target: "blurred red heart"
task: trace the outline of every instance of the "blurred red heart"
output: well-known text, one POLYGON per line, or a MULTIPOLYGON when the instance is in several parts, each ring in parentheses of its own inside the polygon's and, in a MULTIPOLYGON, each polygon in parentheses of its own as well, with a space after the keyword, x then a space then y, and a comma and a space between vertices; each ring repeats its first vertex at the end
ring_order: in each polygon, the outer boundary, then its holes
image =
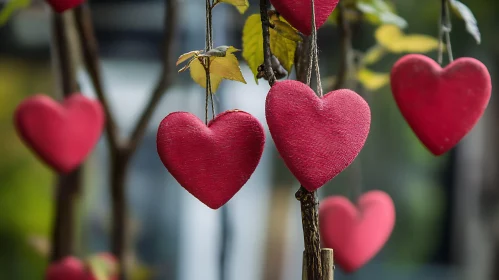
POLYGON ((78 6, 84 2, 86 1, 84 0, 46 0, 49 5, 58 13, 61 13, 67 10, 72 9, 78 6))
MULTIPOLYGON (((272 5, 273 5, 278 13, 287 21, 300 32, 306 35, 310 35, 312 30, 311 19, 311 0, 271 0, 272 5)), ((316 28, 319 29, 324 24, 337 5, 340 0, 316 0, 314 1, 316 28)))
POLYGON ((370 191, 361 196, 358 203, 358 208, 351 203, 348 199, 342 196, 335 196, 327 198, 320 203, 319 216, 319 220, 321 239, 324 247, 333 249, 335 262, 343 269, 347 272, 352 272, 360 268, 376 255, 381 249, 389 238, 393 229, 395 222, 395 210, 393 202, 389 195, 381 191, 370 191))
POLYGON ((165 117, 159 126, 157 137, 157 148, 160 159, 171 174, 188 192, 212 209, 217 209, 226 203, 240 190, 250 177, 258 165, 263 151, 265 139, 264 129, 258 120, 247 112, 235 110, 225 112, 219 115, 206 126, 201 120, 194 115, 186 112, 175 112, 165 117))
POLYGON ((391 86, 394 98, 403 116, 422 143, 436 156, 443 154, 455 146, 474 126, 483 114, 488 104, 491 94, 491 78, 485 65, 473 58, 459 58, 442 69, 435 61, 423 55, 411 54, 403 57, 394 65, 391 74, 391 86))
POLYGON ((363 147, 369 132, 371 118, 369 106, 362 97, 350 90, 344 89, 330 92, 322 98, 317 97, 312 89, 301 82, 289 80, 276 82, 269 91, 266 102, 266 117, 269 129, 278 151, 287 166, 300 183, 309 191, 313 191, 321 187, 350 165, 357 156, 363 147))
POLYGON ((50 264, 46 271, 45 280, 85 280, 85 274, 86 276, 85 268, 84 264, 78 259, 74 257, 67 257, 62 260, 58 262, 50 264))
POLYGON ((22 140, 46 163, 57 171, 66 173, 72 171, 84 161, 97 143, 102 132, 105 117, 101 106, 99 102, 88 98, 80 94, 73 94, 64 100, 61 105, 47 96, 39 94, 29 98, 22 102, 17 108, 14 117, 15 125, 18 133, 22 140))

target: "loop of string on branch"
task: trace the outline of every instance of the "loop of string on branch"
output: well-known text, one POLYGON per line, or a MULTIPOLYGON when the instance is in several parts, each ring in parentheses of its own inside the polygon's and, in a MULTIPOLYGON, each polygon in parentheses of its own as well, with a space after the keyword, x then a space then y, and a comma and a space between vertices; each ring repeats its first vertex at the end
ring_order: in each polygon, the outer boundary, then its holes
POLYGON ((310 86, 311 84, 312 68, 315 67, 315 71, 317 82, 317 92, 318 96, 322 97, 323 95, 321 80, 320 73, 318 53, 317 36, 317 31, 315 17, 315 1, 311 0, 311 25, 312 31, 311 36, 311 40, 309 56, 309 61, 308 70, 306 78, 306 83, 310 86))

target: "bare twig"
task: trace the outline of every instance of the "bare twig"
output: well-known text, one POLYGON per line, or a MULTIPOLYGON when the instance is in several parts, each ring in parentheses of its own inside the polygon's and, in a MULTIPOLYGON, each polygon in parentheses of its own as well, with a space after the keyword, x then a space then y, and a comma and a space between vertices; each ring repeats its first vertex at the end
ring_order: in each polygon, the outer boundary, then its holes
POLYGON ((178 11, 178 0, 165 0, 165 10, 164 27, 162 59, 162 71, 156 86, 147 105, 135 127, 131 135, 128 147, 128 154, 132 154, 136 150, 137 146, 144 136, 148 123, 154 111, 160 100, 173 81, 172 68, 173 62, 172 60, 175 41, 174 39, 177 25, 179 12, 178 11))
POLYGON ((108 143, 111 151, 116 151, 119 145, 118 139, 119 140, 116 123, 110 109, 110 106, 105 94, 102 79, 99 58, 97 40, 94 33, 90 9, 89 9, 88 4, 85 3, 74 9, 75 15, 76 25, 82 48, 83 51, 84 63, 92 81, 93 86, 98 98, 103 106, 106 117, 106 127, 108 143))
POLYGON ((268 0, 260 0, 260 11, 262 26, 263 38, 264 60, 264 65, 265 77, 268 81, 270 86, 274 84, 276 80, 274 72, 272 68, 272 54, 270 48, 270 34, 269 29, 270 23, 268 15, 268 0))
POLYGON ((321 256, 320 255, 321 250, 319 228, 318 209, 318 204, 319 204, 316 192, 310 192, 301 186, 295 195, 296 199, 300 201, 301 206, 302 222, 305 250, 305 256, 307 267, 307 280, 322 280, 321 256))
POLYGON ((337 21, 338 19, 338 26, 340 34, 340 43, 341 41, 340 50, 340 64, 338 72, 337 78, 334 85, 334 90, 340 89, 345 87, 348 81, 350 72, 352 68, 353 61, 352 50, 352 36, 350 27, 349 23, 345 17, 345 9, 344 5, 340 2, 337 7, 339 10, 337 21))
MULTIPOLYGON (((51 260, 56 261, 72 254, 74 237, 74 202, 79 191, 82 177, 80 166, 76 170, 68 174, 60 174, 58 180, 56 187, 56 195, 55 216, 52 233, 52 239, 51 260)), ((69 43, 67 26, 63 15, 54 13, 52 19, 54 39, 53 47, 56 49, 56 54, 62 91, 62 95, 66 97, 78 91, 78 86, 75 73, 75 69, 71 53, 71 48, 69 43)))
POLYGON ((97 42, 93 30, 89 8, 85 6, 77 8, 75 13, 86 66, 99 99, 104 106, 107 120, 107 128, 109 145, 111 153, 111 167, 110 190, 111 194, 113 223, 112 230, 112 252, 119 260, 121 271, 120 279, 124 279, 127 269, 125 261, 125 252, 127 247, 128 215, 125 186, 127 169, 131 157, 135 152, 145 133, 150 119, 161 98, 172 83, 172 62, 174 39, 177 24, 178 10, 178 0, 165 0, 165 7, 164 31, 162 53, 162 69, 157 83, 146 106, 138 120, 128 140, 119 141, 117 127, 104 92, 97 48, 97 42))

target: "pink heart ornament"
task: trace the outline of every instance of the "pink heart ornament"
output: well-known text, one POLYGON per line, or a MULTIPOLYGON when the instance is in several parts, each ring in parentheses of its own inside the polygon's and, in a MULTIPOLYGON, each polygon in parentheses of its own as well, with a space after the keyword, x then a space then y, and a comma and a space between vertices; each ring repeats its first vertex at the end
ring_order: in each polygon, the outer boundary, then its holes
POLYGON ((355 92, 345 89, 333 91, 319 98, 309 86, 297 81, 288 80, 277 82, 273 85, 268 94, 266 102, 266 118, 272 138, 278 151, 288 168, 303 186, 310 191, 316 190, 332 179, 351 164, 363 148, 369 132, 371 119, 370 109, 366 101, 355 92))
POLYGON ((82 4, 86 0, 46 0, 49 5, 53 8, 55 12, 60 13, 61 13, 67 10, 72 9, 82 4))
POLYGON ((265 137, 264 129, 259 121, 248 113, 237 110, 223 112, 211 121, 207 125, 196 116, 186 112, 174 112, 165 117, 159 126, 157 136, 157 151, 162 162, 179 184, 195 197, 212 209, 217 209, 225 204, 243 187, 257 167, 264 149, 265 137))
MULTIPOLYGON (((271 0, 272 4, 282 17, 303 34, 310 35, 312 30, 311 23, 312 16, 311 9, 311 0, 271 0)), ((337 5, 340 0, 316 0, 314 1, 316 28, 318 29, 325 23, 337 5)))
POLYGON ((395 221, 395 209, 394 204, 389 195, 381 191, 370 191, 360 197, 357 207, 351 203, 348 199, 342 196, 334 196, 327 198, 320 203, 319 212, 319 222, 321 238, 324 247, 333 249, 335 261, 342 269, 349 273, 356 271, 364 265, 377 254, 388 240, 394 227, 395 221))
POLYGON ((14 115, 14 123, 19 136, 28 147, 44 162, 59 172, 68 173, 75 169, 85 160, 99 140, 105 123, 105 116, 101 104, 96 100, 90 99, 78 93, 74 93, 60 104, 46 95, 38 94, 23 101, 17 108, 14 115))

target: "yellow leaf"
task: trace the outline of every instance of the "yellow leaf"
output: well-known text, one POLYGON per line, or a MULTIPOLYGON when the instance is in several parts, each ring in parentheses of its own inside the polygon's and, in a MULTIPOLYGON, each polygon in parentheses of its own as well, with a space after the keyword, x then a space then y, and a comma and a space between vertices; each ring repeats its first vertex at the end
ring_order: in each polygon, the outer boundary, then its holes
POLYGON ((254 75, 256 83, 258 82, 256 77, 258 73, 257 68, 264 62, 263 49, 262 26, 259 14, 253 14, 247 18, 243 30, 242 40, 243 46, 243 51, 242 55, 254 75))
POLYGON ((363 64, 366 65, 370 65, 375 63, 379 61, 386 52, 385 48, 379 45, 376 45, 372 47, 364 54, 363 60, 363 64))
POLYGON ((227 54, 226 57, 218 57, 211 60, 210 67, 210 74, 221 77, 222 78, 241 82, 247 84, 240 70, 239 66, 239 62, 234 54, 227 54))
MULTIPOLYGON (((277 58, 285 70, 289 73, 294 63, 295 51, 296 51, 297 43, 282 36, 276 31, 270 28, 270 46, 272 54, 277 58)), ((263 50, 263 45, 262 48, 263 50)))
POLYGON ((375 37, 379 44, 391 52, 398 53, 425 53, 434 50, 438 48, 438 40, 430 36, 417 34, 405 35, 397 26, 393 25, 383 25, 377 29, 375 33, 375 37))
MULTIPOLYGON (((234 52, 238 50, 233 47, 229 47, 225 57, 210 57, 210 80, 211 84, 212 92, 215 92, 218 88, 222 80, 222 79, 226 79, 241 82, 247 84, 241 72, 238 61, 235 55, 228 52, 234 52)), ((206 88, 206 73, 205 69, 203 65, 199 59, 194 59, 190 64, 191 76, 193 80, 204 88, 206 88)))
MULTIPOLYGON (((258 67, 263 64, 264 60, 263 50, 262 25, 259 14, 255 14, 248 17, 243 29, 243 57, 247 62, 257 81, 258 67)), ((285 70, 289 73, 294 63, 294 57, 297 45, 297 43, 283 36, 274 29, 270 28, 269 30, 270 34, 270 46, 272 54, 277 58, 285 70)), ((277 21, 277 16, 273 16, 272 20, 277 21)), ((288 24, 282 19, 278 19, 283 23, 288 24)))
POLYGON ((286 22, 280 20, 276 20, 271 22, 274 26, 273 30, 277 31, 277 33, 278 33, 285 38, 286 38, 293 41, 298 42, 302 41, 302 37, 298 34, 297 30, 295 29, 290 25, 286 22))
POLYGON ((241 14, 244 14, 247 9, 248 9, 249 5, 249 4, 248 0, 219 0, 219 2, 230 4, 236 7, 241 14))
POLYGON ((370 90, 374 91, 379 89, 389 83, 389 74, 387 73, 379 73, 373 72, 365 68, 360 69, 357 74, 357 79, 362 83, 364 87, 370 90))
POLYGON ((439 44, 437 39, 429 36, 423 35, 409 35, 403 37, 401 41, 396 42, 393 47, 394 51, 400 53, 404 52, 411 53, 426 53, 437 49, 439 44))
POLYGON ((375 37, 378 43, 388 49, 393 43, 393 42, 398 40, 404 35, 401 30, 400 28, 395 25, 389 24, 385 25, 383 25, 378 28, 375 32, 375 37))
POLYGON ((192 51, 182 54, 178 59, 176 63, 176 67, 177 66, 181 63, 195 56, 196 55, 197 55, 202 51, 196 50, 198 51, 192 51))
MULTIPOLYGON (((195 82, 201 86, 201 87, 206 88, 206 74, 204 66, 201 63, 198 59, 196 59, 191 62, 190 67, 190 71, 191 77, 195 82)), ((219 76, 215 75, 211 72, 210 77, 212 92, 215 92, 218 88, 222 80, 223 79, 219 76)))

